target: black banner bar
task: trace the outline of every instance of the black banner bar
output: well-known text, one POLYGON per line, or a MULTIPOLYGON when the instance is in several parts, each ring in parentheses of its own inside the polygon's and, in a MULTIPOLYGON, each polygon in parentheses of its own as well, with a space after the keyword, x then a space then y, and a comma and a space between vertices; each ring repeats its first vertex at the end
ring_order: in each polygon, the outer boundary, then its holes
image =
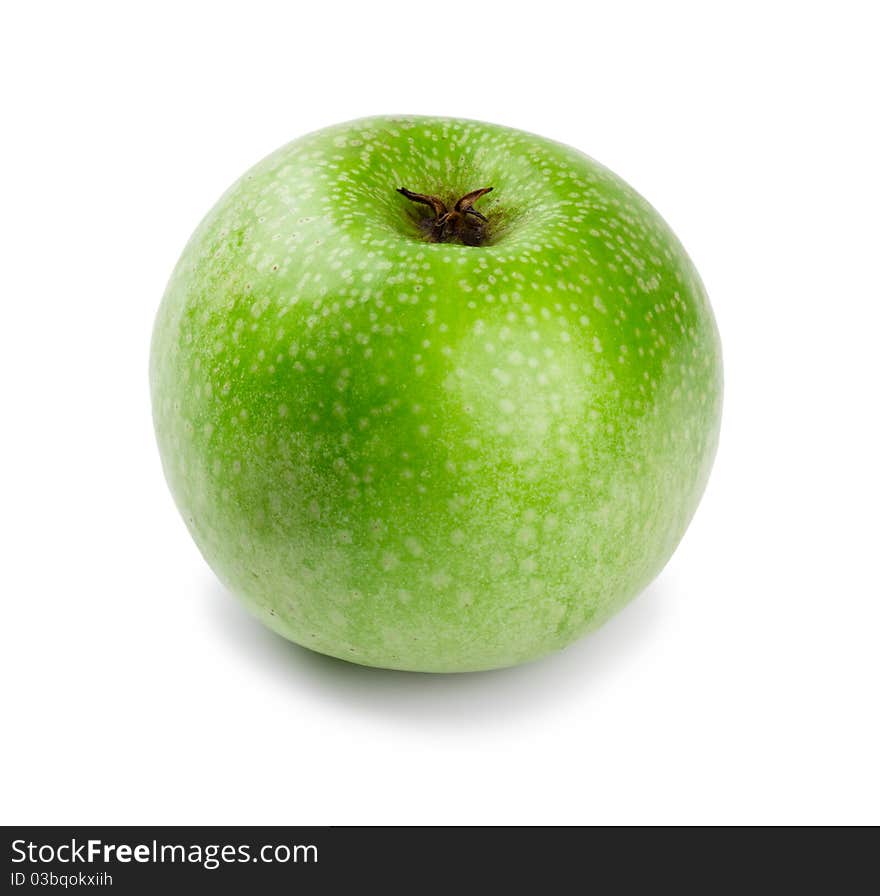
POLYGON ((386 894, 519 892, 552 893, 574 891, 628 890, 637 885, 688 887, 692 892, 711 893, 720 885, 765 889, 778 884, 786 893, 805 871, 812 886, 842 892, 862 880, 864 853, 856 844, 835 853, 804 849, 817 835, 813 832, 753 830, 718 835, 688 829, 662 832, 608 828, 366 827, 9 827, 4 828, 7 840, 4 892, 24 894, 74 892, 89 894, 202 893, 217 885, 224 892, 253 894, 378 892, 386 894))

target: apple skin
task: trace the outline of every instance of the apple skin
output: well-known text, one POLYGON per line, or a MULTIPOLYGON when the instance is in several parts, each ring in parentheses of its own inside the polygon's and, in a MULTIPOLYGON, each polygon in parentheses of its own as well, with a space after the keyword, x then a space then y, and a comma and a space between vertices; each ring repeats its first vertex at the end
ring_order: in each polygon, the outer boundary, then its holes
POLYGON ((167 481, 194 540, 217 575, 270 629, 313 650, 369 666, 436 672, 482 670, 522 663, 563 647, 608 618, 648 584, 668 561, 696 510, 716 451, 721 412, 722 368, 718 334, 704 288, 681 244, 653 208, 614 174, 572 148, 523 132, 475 121, 418 117, 383 117, 345 123, 297 139, 256 165, 228 190, 197 228, 173 273, 155 322, 150 367, 155 428, 167 481), (428 211, 395 192, 401 186, 451 199, 483 186, 495 187, 477 206, 490 220, 487 244, 428 243, 417 221, 428 211))

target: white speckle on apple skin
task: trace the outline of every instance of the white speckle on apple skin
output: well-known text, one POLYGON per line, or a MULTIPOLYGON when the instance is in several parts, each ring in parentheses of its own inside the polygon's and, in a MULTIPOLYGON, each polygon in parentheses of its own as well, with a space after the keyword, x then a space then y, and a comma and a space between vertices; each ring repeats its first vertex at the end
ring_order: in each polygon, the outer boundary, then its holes
POLYGON ((521 132, 465 120, 399 118, 363 120, 312 134, 281 148, 234 184, 196 230, 174 272, 157 318, 150 361, 154 416, 166 477, 194 538, 216 573, 273 629, 312 649, 371 665, 428 671, 459 671, 511 665, 559 648, 600 623, 644 587, 667 562, 697 506, 717 447, 722 391, 720 344, 705 293, 689 258, 656 212, 616 176, 574 150, 521 132), (401 185, 454 198, 478 186, 495 186, 479 207, 495 223, 488 245, 425 244, 407 202, 395 190, 401 185))

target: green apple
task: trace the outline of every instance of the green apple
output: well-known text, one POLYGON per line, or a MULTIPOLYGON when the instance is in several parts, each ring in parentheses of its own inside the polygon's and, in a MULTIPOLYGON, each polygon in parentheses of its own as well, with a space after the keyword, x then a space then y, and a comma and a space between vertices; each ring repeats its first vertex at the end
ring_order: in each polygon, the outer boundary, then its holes
POLYGON ((270 628, 303 646, 357 663, 396 669, 451 672, 509 666, 555 651, 602 623, 658 574, 681 539, 702 494, 715 453, 720 421, 722 373, 718 334, 703 286, 685 251, 657 212, 618 177, 576 150, 527 133, 471 120, 389 116, 345 123, 295 140, 256 165, 228 190, 195 231, 172 275, 156 321, 150 357, 155 428, 167 481, 196 543, 221 580, 270 628))

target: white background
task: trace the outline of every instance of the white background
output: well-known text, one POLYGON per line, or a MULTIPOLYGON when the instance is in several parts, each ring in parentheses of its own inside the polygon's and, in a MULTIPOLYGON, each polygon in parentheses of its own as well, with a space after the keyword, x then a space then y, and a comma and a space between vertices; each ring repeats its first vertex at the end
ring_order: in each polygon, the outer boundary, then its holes
POLYGON ((878 822, 880 588, 877 583, 880 258, 877 22, 875 4, 474 2, 32 4, 2 14, 2 92, 2 364, 3 823, 554 823, 878 822), (367 670, 310 654, 262 630, 215 580, 186 533, 163 482, 150 421, 147 360, 152 320, 171 268, 194 226, 232 180, 269 151, 309 130, 363 115, 396 112, 455 115, 499 122, 574 144, 618 172, 659 208, 688 248, 712 296, 725 348, 726 402, 720 454, 705 499, 681 547, 656 583, 599 633, 542 662, 497 673, 441 677, 367 670))

